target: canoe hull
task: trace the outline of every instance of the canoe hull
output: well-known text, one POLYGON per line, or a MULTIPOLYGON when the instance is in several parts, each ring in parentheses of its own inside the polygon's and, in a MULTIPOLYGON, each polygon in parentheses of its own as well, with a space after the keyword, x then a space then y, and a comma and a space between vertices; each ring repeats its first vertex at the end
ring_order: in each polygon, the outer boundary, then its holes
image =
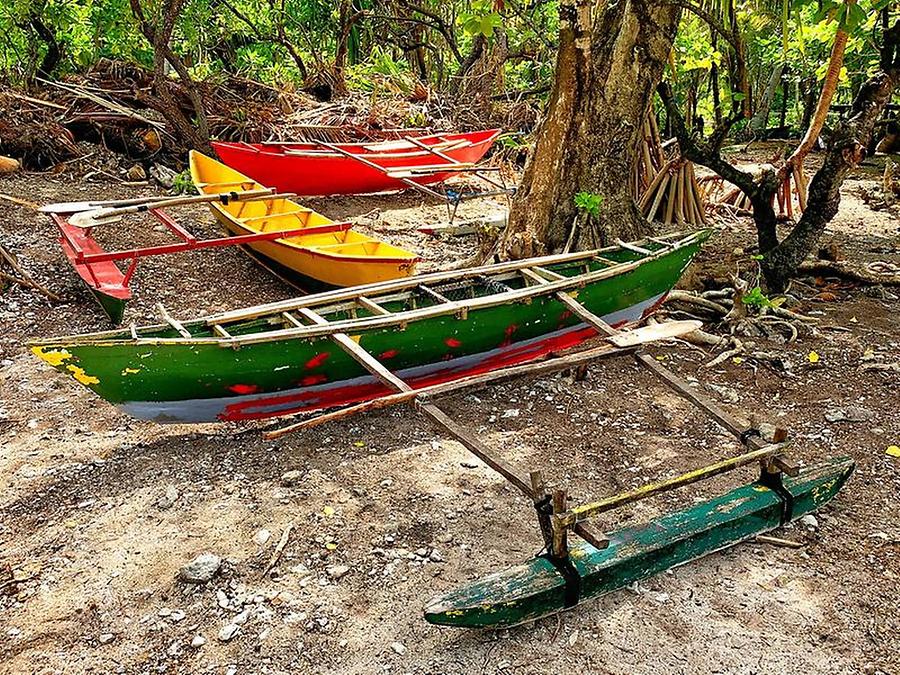
MULTIPOLYGON (((338 381, 332 384, 313 384, 275 393, 257 394, 175 401, 133 401, 121 404, 120 409, 132 417, 164 423, 175 422, 235 421, 266 418, 357 403, 391 393, 380 381, 368 374, 351 379, 338 381)), ((592 328, 583 325, 561 331, 536 339, 501 347, 474 355, 397 371, 396 374, 414 388, 420 388, 525 362, 574 346, 597 334, 592 328)), ((620 326, 638 321, 652 310, 663 298, 658 297, 604 318, 611 325, 620 326)))
MULTIPOLYGON (((290 240, 279 240, 263 241, 246 244, 256 253, 299 275, 301 284, 305 280, 312 281, 308 285, 320 290, 374 283, 405 277, 414 273, 418 259, 411 257, 407 259, 374 258, 349 258, 345 256, 332 256, 314 249, 302 247, 302 237, 295 237, 290 240), (301 243, 292 245, 291 241, 301 243)), ((216 218, 230 234, 239 236, 253 234, 253 230, 246 227, 217 205, 213 204, 212 209, 216 218)))
POLYGON ((53 220, 63 234, 60 240, 61 248, 74 269, 113 324, 121 324, 126 304, 133 297, 125 276, 113 261, 86 263, 81 260, 70 242, 74 242, 85 253, 102 253, 103 251, 86 230, 70 225, 64 218, 57 214, 50 214, 53 220))
MULTIPOLYGON (((79 381, 103 398, 135 416, 163 422, 200 422, 262 418, 359 402, 390 392, 326 334, 305 335, 309 331, 287 328, 280 312, 261 309, 261 314, 227 324, 228 339, 216 338, 209 319, 183 323, 193 338, 183 338, 168 325, 139 330, 135 341, 127 330, 56 339, 34 344, 34 353, 64 373, 82 375, 79 381), (243 334, 254 339, 236 342, 243 334), (255 338, 260 329, 265 337, 255 338)), ((572 346, 594 335, 552 292, 536 286, 526 299, 512 300, 519 291, 487 290, 489 303, 471 306, 462 315, 452 302, 444 312, 409 308, 407 295, 375 297, 392 313, 386 317, 358 315, 342 329, 389 369, 419 387, 530 360, 572 346)), ((675 284, 709 233, 701 232, 684 238, 677 247, 631 265, 623 262, 635 255, 623 249, 603 255, 617 257, 625 264, 623 271, 578 283, 582 276, 573 276, 569 293, 588 309, 616 326, 632 323, 653 309, 675 284)), ((451 280, 443 292, 467 294, 468 284, 451 280)), ((349 294, 372 296, 375 287, 359 287, 349 294)), ((508 281, 524 283, 520 274, 508 281)), ((316 306, 314 295, 303 300, 316 306)))
MULTIPOLYGON (((283 192, 293 192, 302 196, 324 196, 342 194, 363 194, 405 189, 409 186, 353 159, 342 155, 318 153, 291 155, 280 153, 281 146, 252 146, 236 143, 212 143, 214 149, 224 163, 268 187, 274 187, 283 192)), ((472 142, 464 147, 447 149, 446 154, 458 163, 476 163, 484 156, 499 135, 498 129, 467 134, 447 134, 446 139, 463 139, 472 142)), ((429 152, 421 150, 412 152, 392 152, 364 155, 372 161, 388 168, 431 166, 444 161, 429 152)), ((423 185, 439 183, 455 176, 455 172, 442 172, 419 177, 414 180, 423 185)), ((313 150, 315 146, 294 146, 313 150)), ((360 144, 356 151, 363 151, 360 144)))
MULTIPOLYGON (((782 500, 776 493, 756 482, 740 487, 719 497, 639 526, 622 529, 610 534, 611 545, 602 551, 584 543, 570 547, 571 560, 581 577, 580 601, 597 597, 781 526, 782 500)), ((508 626, 532 620, 567 609, 565 583, 559 572, 547 559, 539 557, 489 576, 428 601, 424 610, 426 620, 432 624, 475 628, 508 626)), ((793 515, 795 519, 820 507, 831 500, 852 474, 855 462, 848 458, 839 458, 806 468, 795 478, 785 478, 785 485, 794 498, 793 515)))
MULTIPOLYGON (((270 203, 266 201, 227 204, 213 203, 209 204, 212 213, 230 235, 243 236, 294 228, 309 228, 309 234, 303 232, 283 238, 255 241, 245 245, 256 254, 300 276, 301 285, 322 289, 360 285, 405 277, 413 274, 419 258, 412 253, 346 228, 329 234, 316 233, 317 229, 337 225, 327 217, 290 200, 279 199, 270 203)), ((193 151, 189 154, 192 180, 202 193, 211 193, 232 188, 240 181, 244 189, 262 189, 259 183, 213 159, 193 151)))

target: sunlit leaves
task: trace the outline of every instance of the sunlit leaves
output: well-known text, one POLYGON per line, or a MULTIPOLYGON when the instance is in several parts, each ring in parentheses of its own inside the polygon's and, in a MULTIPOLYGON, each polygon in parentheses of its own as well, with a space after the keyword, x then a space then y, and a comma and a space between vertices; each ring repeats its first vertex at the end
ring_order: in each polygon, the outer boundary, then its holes
POLYGON ((465 32, 471 35, 481 35, 487 38, 492 37, 495 30, 503 26, 503 18, 495 9, 495 4, 486 0, 480 0, 472 3, 471 11, 460 12, 457 22, 465 32))

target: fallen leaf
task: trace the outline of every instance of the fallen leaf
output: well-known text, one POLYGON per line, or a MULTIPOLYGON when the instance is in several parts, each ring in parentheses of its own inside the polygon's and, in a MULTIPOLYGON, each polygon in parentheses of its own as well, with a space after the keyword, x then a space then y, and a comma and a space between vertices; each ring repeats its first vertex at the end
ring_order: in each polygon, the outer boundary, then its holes
POLYGON ((900 458, 900 446, 894 445, 890 445, 886 450, 886 454, 893 457, 900 458))
POLYGON ((357 441, 352 444, 356 447, 363 447, 365 446, 365 442, 359 441, 357 441))
POLYGON ((329 517, 334 515, 335 514, 335 510, 333 507, 329 506, 324 506, 323 511, 324 515, 329 516, 329 517))
POLYGON ((334 542, 328 542, 325 544, 325 548, 330 551, 333 551, 337 549, 337 544, 334 542))
POLYGON ((808 355, 808 359, 810 363, 815 364, 819 362, 820 358, 819 354, 815 351, 811 351, 808 355))
POLYGON ((732 358, 733 363, 738 364, 738 365, 742 363, 743 363, 743 358, 737 356, 732 358))

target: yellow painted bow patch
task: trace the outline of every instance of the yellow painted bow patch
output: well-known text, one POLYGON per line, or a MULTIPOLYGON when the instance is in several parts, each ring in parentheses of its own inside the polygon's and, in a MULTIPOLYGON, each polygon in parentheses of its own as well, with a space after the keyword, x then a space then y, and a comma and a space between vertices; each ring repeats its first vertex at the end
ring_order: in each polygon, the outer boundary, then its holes
POLYGON ((70 359, 74 356, 65 349, 56 349, 39 346, 34 346, 31 350, 37 357, 54 367, 58 367, 62 365, 64 361, 70 359))
POLYGON ((72 354, 66 349, 56 349, 37 346, 32 347, 32 352, 41 359, 53 367, 58 368, 65 366, 65 370, 69 371, 76 380, 82 384, 87 385, 98 384, 100 379, 86 373, 82 367, 72 364, 65 364, 66 361, 74 358, 72 354))

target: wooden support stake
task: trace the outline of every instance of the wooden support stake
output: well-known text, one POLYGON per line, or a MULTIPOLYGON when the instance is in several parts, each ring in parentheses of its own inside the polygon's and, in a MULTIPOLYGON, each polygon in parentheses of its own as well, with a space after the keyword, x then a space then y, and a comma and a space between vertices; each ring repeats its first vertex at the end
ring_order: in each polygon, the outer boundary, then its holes
POLYGON ((565 512, 566 508, 566 494, 565 490, 558 489, 553 492, 552 499, 553 511, 552 546, 551 553, 552 557, 558 560, 564 560, 568 558, 567 534, 567 526, 559 522, 559 515, 565 512))

